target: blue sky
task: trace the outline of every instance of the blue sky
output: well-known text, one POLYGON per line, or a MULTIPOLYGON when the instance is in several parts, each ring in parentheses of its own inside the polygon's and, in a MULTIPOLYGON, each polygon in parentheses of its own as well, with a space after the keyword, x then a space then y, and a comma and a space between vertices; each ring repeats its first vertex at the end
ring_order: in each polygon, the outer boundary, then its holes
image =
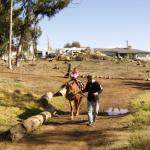
POLYGON ((71 43, 74 41, 79 41, 82 46, 89 46, 95 48, 125 47, 127 39, 131 45, 135 48, 141 49, 145 50, 150 51, 150 40, 149 42, 150 36, 150 0, 74 0, 73 3, 76 3, 70 5, 66 8, 61 11, 49 20, 46 18, 41 21, 40 25, 42 29, 42 35, 39 41, 39 48, 47 48, 47 38, 49 38, 52 48, 60 48, 64 46, 67 42, 71 43))

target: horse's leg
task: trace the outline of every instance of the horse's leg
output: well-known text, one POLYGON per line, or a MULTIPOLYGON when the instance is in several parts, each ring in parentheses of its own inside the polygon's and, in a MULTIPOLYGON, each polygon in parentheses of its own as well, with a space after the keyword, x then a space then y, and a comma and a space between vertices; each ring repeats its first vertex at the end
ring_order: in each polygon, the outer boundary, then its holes
POLYGON ((73 109, 73 101, 69 101, 70 105, 71 115, 71 120, 75 119, 74 118, 73 109))
POLYGON ((78 104, 78 98, 76 97, 75 96, 74 101, 76 111, 75 115, 77 116, 78 104))
POLYGON ((77 103, 76 116, 80 115, 79 114, 80 106, 82 100, 82 96, 81 98, 80 96, 77 102, 77 103))

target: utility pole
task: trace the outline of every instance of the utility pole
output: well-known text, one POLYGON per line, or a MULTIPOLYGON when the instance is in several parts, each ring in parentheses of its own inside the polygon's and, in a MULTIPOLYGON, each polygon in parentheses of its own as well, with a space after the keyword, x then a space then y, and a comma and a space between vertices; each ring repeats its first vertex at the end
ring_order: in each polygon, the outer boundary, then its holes
POLYGON ((130 47, 129 46, 129 43, 127 39, 126 44, 126 48, 130 47))
POLYGON ((12 20, 13 6, 13 0, 11 0, 11 4, 10 13, 10 27, 9 40, 9 50, 8 57, 9 69, 12 69, 11 57, 12 47, 12 20))

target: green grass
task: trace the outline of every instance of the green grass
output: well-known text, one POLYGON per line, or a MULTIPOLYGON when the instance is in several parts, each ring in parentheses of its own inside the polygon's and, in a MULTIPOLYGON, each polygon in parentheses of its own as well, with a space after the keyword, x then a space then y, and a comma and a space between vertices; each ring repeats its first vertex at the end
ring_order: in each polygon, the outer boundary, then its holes
MULTIPOLYGON (((38 114, 43 110, 39 105, 38 100, 41 97, 33 93, 26 93, 24 90, 24 86, 19 83, 13 82, 15 83, 10 83, 6 89, 6 85, 3 88, 3 85, 0 89, 0 132, 1 132, 7 129, 16 124, 21 120, 27 119, 29 117, 38 114), (18 88, 18 87, 22 87, 23 88, 18 88), (12 90, 13 89, 15 90, 12 90)), ((58 109, 64 111, 68 111, 69 105, 68 101, 63 97, 61 96, 62 97, 52 98, 51 104, 55 106, 58 109)), ((7 82, 3 82, 3 84, 8 84, 7 83, 7 82)))
POLYGON ((137 130, 132 133, 129 140, 130 145, 130 149, 131 148, 134 150, 149 150, 150 148, 150 129, 148 126, 146 130, 139 130, 139 131, 137 130))
POLYGON ((130 129, 131 129, 129 133, 130 133, 129 144, 128 149, 139 150, 149 150, 150 148, 150 91, 146 91, 142 93, 135 96, 132 100, 132 106, 138 111, 135 114, 134 113, 130 119, 130 129))
POLYGON ((40 108, 39 107, 37 102, 38 98, 35 94, 31 93, 25 93, 23 88, 19 88, 24 86, 20 83, 12 82, 5 82, 5 81, 1 84, 4 86, 1 86, 0 91, 0 130, 1 132, 9 128, 17 123, 21 119, 23 119, 35 114, 36 114, 40 111, 36 111, 40 108), (15 90, 12 90, 13 89, 15 90))
POLYGON ((3 126, 9 126, 13 125, 17 123, 17 116, 23 112, 24 111, 17 107, 12 107, 0 106, 0 125, 3 126))
POLYGON ((145 92, 136 96, 132 99, 132 103, 133 107, 138 111, 134 114, 133 113, 132 126, 134 128, 143 128, 145 126, 150 126, 150 92, 148 91, 145 92))
POLYGON ((56 108, 60 110, 67 111, 69 110, 70 111, 68 108, 70 108, 69 105, 69 101, 64 98, 66 97, 61 96, 60 97, 56 97, 52 98, 51 104, 54 106, 56 106, 56 108))

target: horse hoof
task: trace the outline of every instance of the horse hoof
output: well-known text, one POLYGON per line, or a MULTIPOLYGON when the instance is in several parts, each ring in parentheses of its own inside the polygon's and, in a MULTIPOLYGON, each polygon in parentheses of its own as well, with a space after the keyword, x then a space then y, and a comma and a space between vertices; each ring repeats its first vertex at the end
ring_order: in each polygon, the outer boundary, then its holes
POLYGON ((75 116, 79 116, 79 113, 78 113, 76 114, 75 115, 75 116))

